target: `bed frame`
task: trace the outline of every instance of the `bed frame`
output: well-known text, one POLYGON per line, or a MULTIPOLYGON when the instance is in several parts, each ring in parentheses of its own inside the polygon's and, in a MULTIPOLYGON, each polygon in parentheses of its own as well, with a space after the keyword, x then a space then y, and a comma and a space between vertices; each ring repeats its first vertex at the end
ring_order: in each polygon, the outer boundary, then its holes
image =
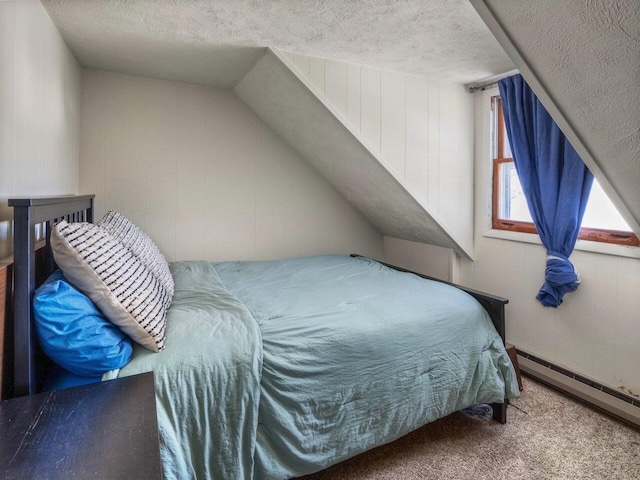
MULTIPOLYGON (((62 219, 72 222, 93 222, 93 207, 94 195, 81 195, 48 198, 10 199, 8 205, 14 208, 13 326, 13 348, 5 348, 3 378, 10 377, 10 387, 3 397, 28 395, 37 393, 43 378, 43 355, 39 354, 36 343, 31 310, 31 302, 35 290, 56 268, 49 242, 51 226, 62 219), (42 236, 42 243, 36 242, 36 225, 44 225, 42 236), (43 258, 36 262, 37 255, 43 258), (8 372, 8 367, 12 367, 12 372, 8 372)), ((509 300, 444 282, 459 288, 472 295, 488 312, 503 341, 505 333, 505 306, 509 300)), ((507 401, 493 405, 493 418, 501 423, 506 423, 506 413, 507 401)), ((426 279, 442 281, 391 265, 384 264, 394 269, 414 274, 426 279)), ((2 327, 0 323, 0 340, 2 340, 2 327)), ((11 347, 5 338, 4 344, 11 347)), ((9 304, 7 311, 12 310, 9 304)), ((10 291, 10 286, 4 288, 10 291)))
MULTIPOLYGON (((15 397, 37 393, 43 378, 42 361, 43 356, 37 349, 32 317, 31 302, 35 290, 56 268, 49 241, 52 224, 63 219, 72 222, 93 222, 93 203, 94 195, 80 195, 44 198, 26 198, 10 199, 8 203, 14 210, 13 301, 13 349, 13 355, 5 358, 3 377, 7 369, 12 369, 12 380, 8 386, 6 396, 15 397), (37 225, 42 225, 41 241, 37 243, 36 230, 37 225), (36 252, 43 258, 36 263, 36 252)), ((5 340, 4 345, 11 344, 5 340)))

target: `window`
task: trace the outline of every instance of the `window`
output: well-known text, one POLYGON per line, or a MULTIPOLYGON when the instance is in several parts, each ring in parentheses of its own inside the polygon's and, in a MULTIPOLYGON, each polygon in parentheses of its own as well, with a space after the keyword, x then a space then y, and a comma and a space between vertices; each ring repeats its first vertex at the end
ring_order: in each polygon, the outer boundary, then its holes
MULTIPOLYGON (((492 138, 493 172, 492 229, 537 234, 518 177, 506 133, 501 99, 497 96, 492 98, 492 138)), ((638 239, 610 201, 595 179, 582 223, 582 227, 578 239, 634 246, 640 245, 638 239)))

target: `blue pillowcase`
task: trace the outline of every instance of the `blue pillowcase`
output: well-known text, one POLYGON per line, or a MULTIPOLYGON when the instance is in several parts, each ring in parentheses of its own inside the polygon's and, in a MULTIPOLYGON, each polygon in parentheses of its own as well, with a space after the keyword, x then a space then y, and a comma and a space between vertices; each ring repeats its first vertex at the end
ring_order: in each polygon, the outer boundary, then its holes
POLYGON ((33 301, 33 307, 36 332, 43 350, 56 364, 73 373, 87 377, 97 377, 110 370, 121 368, 129 362, 132 354, 132 344, 130 338, 117 327, 106 319, 91 300, 67 281, 61 270, 57 270, 36 290, 33 301))
POLYGON ((42 391, 46 392, 65 389, 89 384, 94 383, 98 383, 102 381, 102 376, 91 377, 81 376, 70 372, 54 364, 51 369, 47 373, 42 389, 42 391))

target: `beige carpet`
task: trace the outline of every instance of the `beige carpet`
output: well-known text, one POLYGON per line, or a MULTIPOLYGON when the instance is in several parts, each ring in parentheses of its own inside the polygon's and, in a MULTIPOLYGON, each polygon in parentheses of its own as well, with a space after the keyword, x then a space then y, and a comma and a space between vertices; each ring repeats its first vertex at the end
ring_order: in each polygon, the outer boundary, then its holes
POLYGON ((391 444, 380 447, 313 475, 305 477, 305 480, 350 479, 358 480, 471 479, 475 480, 560 479, 640 479, 640 430, 632 428, 567 397, 529 378, 524 378, 524 391, 521 398, 513 401, 508 410, 508 424, 502 425, 479 416, 456 413, 422 428, 391 444))

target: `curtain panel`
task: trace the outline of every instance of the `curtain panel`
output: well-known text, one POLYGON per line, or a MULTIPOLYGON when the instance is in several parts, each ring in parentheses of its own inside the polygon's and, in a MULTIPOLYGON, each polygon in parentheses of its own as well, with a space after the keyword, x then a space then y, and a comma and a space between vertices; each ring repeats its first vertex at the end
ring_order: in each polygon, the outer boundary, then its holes
POLYGON ((536 298, 545 306, 558 307, 561 303, 565 293, 576 290, 580 283, 579 275, 568 258, 574 249, 594 177, 520 74, 499 80, 498 84, 504 112, 506 129, 515 165, 530 212, 542 242, 547 250, 545 281, 536 298))

